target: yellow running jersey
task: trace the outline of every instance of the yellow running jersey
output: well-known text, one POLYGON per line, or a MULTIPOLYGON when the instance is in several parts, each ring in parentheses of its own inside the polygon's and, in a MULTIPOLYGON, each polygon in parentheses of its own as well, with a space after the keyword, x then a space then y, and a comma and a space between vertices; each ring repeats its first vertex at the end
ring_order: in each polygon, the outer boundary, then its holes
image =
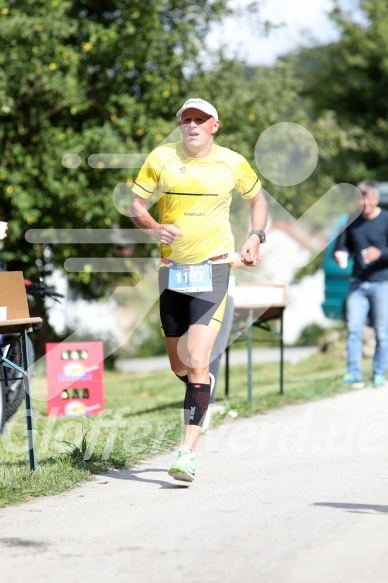
MULTIPOLYGON (((203 158, 191 158, 185 152, 181 141, 160 146, 151 152, 140 171, 132 190, 135 194, 146 199, 156 196, 159 213, 159 223, 164 224, 173 224, 184 233, 184 237, 176 237, 172 246, 161 244, 161 255, 179 263, 188 264, 199 263, 208 259, 231 252, 233 245, 229 225, 229 210, 234 188, 238 191, 242 198, 248 200, 256 196, 262 187, 257 176, 244 157, 229 149, 213 144, 211 153, 203 158)), ((229 262, 230 258, 223 261, 229 262)))

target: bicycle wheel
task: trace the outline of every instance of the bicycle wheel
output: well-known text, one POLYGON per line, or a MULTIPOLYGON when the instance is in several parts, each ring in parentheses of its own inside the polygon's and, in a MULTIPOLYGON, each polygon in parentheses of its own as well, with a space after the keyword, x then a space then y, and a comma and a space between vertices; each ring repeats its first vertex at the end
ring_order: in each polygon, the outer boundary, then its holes
MULTIPOLYGON (((6 372, 7 376, 5 396, 5 423, 16 413, 24 399, 24 391, 22 375, 14 369, 7 367, 6 372)), ((20 338, 15 337, 10 342, 7 354, 7 358, 18 366, 22 366, 22 355, 20 338)), ((30 364, 29 374, 32 376, 33 366, 35 359, 35 355, 33 345, 29 337, 27 337, 27 348, 28 360, 30 364)))

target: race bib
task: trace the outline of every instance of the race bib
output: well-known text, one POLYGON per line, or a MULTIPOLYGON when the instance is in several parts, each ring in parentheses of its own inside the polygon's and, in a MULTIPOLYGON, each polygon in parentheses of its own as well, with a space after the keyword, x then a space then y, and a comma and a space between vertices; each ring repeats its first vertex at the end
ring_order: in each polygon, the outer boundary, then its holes
POLYGON ((173 263, 169 266, 169 276, 168 289, 184 293, 192 293, 197 292, 212 291, 212 266, 207 262, 195 265, 188 265, 173 263))

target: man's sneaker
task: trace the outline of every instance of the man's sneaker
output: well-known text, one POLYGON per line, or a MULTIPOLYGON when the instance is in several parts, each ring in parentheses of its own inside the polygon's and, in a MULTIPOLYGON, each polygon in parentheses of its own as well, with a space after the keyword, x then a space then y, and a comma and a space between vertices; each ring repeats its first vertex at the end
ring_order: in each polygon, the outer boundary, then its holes
POLYGON ((376 387, 384 387, 386 382, 384 375, 374 375, 373 378, 373 386, 376 387))
POLYGON ((179 450, 178 455, 176 460, 169 469, 168 474, 177 480, 188 482, 192 482, 195 477, 195 453, 190 447, 184 446, 179 450))
POLYGON ((362 380, 363 379, 356 379, 352 374, 348 373, 346 374, 345 374, 342 380, 345 383, 351 385, 351 387, 355 389, 359 389, 364 388, 365 384, 362 380))
MULTIPOLYGON (((201 427, 200 434, 204 433, 208 428, 210 423, 211 417, 211 412, 209 406, 205 414, 203 423, 201 427)), ((211 397, 215 384, 215 379, 212 373, 209 373, 210 380, 211 382, 210 393, 210 397, 211 397)))

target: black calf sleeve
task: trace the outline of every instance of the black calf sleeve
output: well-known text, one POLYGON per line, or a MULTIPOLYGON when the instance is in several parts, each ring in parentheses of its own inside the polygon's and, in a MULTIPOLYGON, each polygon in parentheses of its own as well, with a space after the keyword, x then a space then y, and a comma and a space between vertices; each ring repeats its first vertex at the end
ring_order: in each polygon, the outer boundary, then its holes
POLYGON ((189 381, 188 376, 187 374, 183 376, 181 376, 175 373, 178 379, 180 380, 187 385, 189 381))
POLYGON ((193 425, 202 426, 205 414, 208 408, 210 400, 210 384, 194 383, 188 383, 184 403, 184 415, 185 425, 193 425))

